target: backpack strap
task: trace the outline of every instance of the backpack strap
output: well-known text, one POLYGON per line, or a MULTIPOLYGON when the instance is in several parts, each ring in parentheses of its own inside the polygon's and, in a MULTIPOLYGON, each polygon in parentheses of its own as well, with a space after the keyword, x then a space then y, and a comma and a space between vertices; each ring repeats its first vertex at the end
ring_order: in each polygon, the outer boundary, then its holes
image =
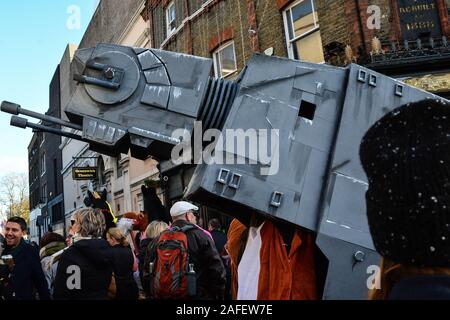
POLYGON ((170 228, 170 229, 164 231, 181 232, 185 233, 193 229, 198 229, 193 225, 186 225, 182 227, 175 226, 170 228))
POLYGON ((186 232, 197 228, 193 225, 187 225, 181 228, 180 228, 179 232, 180 231, 184 233, 186 233, 186 232))

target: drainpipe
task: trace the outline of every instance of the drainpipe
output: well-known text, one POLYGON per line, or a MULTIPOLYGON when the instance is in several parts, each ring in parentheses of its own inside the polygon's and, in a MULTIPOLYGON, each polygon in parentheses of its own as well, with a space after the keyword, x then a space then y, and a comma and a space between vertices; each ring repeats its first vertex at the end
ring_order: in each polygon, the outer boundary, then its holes
POLYGON ((362 46, 364 54, 365 56, 367 53, 367 51, 365 35, 361 18, 361 10, 360 5, 358 0, 354 0, 357 12, 358 17, 358 21, 361 38, 362 42, 362 46))
POLYGON ((248 23, 252 50, 254 52, 260 52, 260 48, 258 30, 256 16, 256 10, 254 0, 247 0, 248 23))
POLYGON ((186 52, 189 54, 193 54, 193 44, 192 37, 191 24, 191 20, 188 19, 187 18, 190 16, 189 7, 189 1, 187 0, 185 0, 184 3, 185 17, 183 17, 187 20, 186 27, 185 31, 187 40, 186 47, 186 52))

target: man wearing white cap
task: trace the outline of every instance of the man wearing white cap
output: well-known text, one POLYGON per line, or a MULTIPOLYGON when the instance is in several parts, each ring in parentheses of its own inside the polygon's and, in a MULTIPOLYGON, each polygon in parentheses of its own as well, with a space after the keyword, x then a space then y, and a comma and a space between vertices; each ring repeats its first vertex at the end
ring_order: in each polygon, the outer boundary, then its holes
POLYGON ((189 262, 194 264, 194 268, 197 280, 197 299, 223 299, 224 295, 226 276, 225 268, 219 254, 216 249, 213 240, 196 225, 196 218, 194 214, 199 208, 191 203, 184 201, 178 201, 171 207, 170 212, 173 222, 171 227, 183 228, 187 226, 193 226, 191 230, 186 231, 186 235, 188 243, 189 262))
POLYGON ((173 221, 180 220, 184 220, 189 222, 193 224, 196 224, 196 218, 194 214, 194 211, 198 211, 199 208, 189 202, 183 201, 178 201, 171 207, 170 212, 173 221))

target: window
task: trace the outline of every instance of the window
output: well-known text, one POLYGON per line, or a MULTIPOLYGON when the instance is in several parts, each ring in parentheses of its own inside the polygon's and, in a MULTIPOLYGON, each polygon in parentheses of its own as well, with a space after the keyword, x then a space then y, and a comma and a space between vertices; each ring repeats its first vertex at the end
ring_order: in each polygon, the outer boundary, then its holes
POLYGON ((45 134, 46 133, 42 132, 40 134, 40 139, 41 141, 39 147, 42 147, 45 141, 45 134))
POLYGON ((122 177, 123 173, 123 169, 121 164, 120 163, 121 159, 121 155, 118 155, 116 159, 116 178, 118 178, 122 177))
POLYGON ((62 209, 61 203, 58 203, 52 207, 52 222, 54 223, 59 222, 63 220, 62 209))
POLYGON ((41 176, 45 174, 46 170, 46 153, 44 152, 42 153, 41 162, 41 176))
POLYGON ((324 62, 324 57, 321 37, 320 33, 318 17, 316 9, 315 0, 302 0, 295 3, 283 12, 284 19, 288 51, 290 58, 311 62, 318 63, 324 62))
POLYGON ((215 73, 217 78, 223 78, 229 75, 237 70, 234 42, 230 42, 220 47, 213 53, 214 67, 215 73))
POLYGON ((316 105, 303 100, 302 99, 301 103, 298 116, 309 120, 313 120, 316 108, 316 105))
POLYGON ((41 189, 41 201, 42 203, 46 203, 47 201, 47 186, 48 185, 44 184, 41 189))
POLYGON ((57 166, 57 160, 55 157, 53 160, 53 181, 54 185, 53 186, 55 194, 55 196, 58 195, 58 183, 57 166))
POLYGON ((172 34, 175 29, 176 25, 176 14, 174 2, 172 2, 167 6, 166 11, 166 22, 167 38, 172 34))

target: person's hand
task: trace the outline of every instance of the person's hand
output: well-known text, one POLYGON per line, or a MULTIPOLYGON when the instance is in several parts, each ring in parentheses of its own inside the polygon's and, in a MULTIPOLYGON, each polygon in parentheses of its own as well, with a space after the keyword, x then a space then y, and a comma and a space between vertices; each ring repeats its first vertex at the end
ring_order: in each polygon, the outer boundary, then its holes
POLYGON ((73 242, 73 236, 74 235, 70 234, 66 237, 65 241, 67 246, 71 246, 73 242))

